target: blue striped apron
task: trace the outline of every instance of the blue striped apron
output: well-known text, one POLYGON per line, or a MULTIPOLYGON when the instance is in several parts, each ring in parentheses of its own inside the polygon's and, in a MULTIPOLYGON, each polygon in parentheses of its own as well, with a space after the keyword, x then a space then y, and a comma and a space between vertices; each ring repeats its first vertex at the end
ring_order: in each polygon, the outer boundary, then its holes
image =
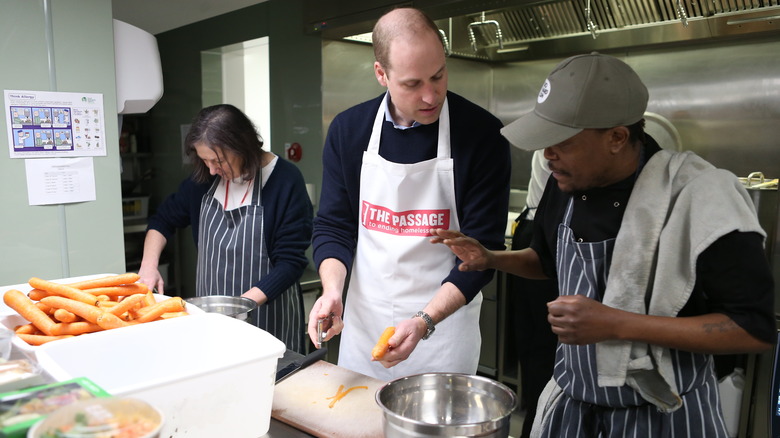
MULTIPOLYGON (((599 387, 597 383, 596 352, 595 344, 579 346, 559 343, 556 353, 556 362, 553 377, 565 395, 544 414, 546 426, 537 436, 548 438, 576 437, 580 438, 669 437, 728 438, 721 411, 712 356, 672 350, 672 358, 676 371, 677 386, 680 390, 684 405, 679 410, 666 414, 659 412, 655 406, 645 401, 636 391, 625 385, 621 387, 599 387)), ((583 295, 601 302, 606 285, 615 238, 599 242, 578 242, 569 226, 574 204, 572 196, 568 203, 563 221, 558 228, 557 253, 557 266, 560 293, 564 295, 583 295)), ((585 202, 587 195, 581 195, 585 202)))
MULTIPOLYGON (((259 172, 255 179, 251 204, 227 211, 213 195, 219 182, 218 177, 202 199, 201 205, 196 282, 196 296, 219 295, 239 296, 249 290, 272 268, 265 244, 262 198, 260 189, 262 178, 259 172)), ((304 354, 304 318, 303 303, 300 285, 296 282, 274 300, 267 302, 256 310, 251 323, 270 333, 285 343, 287 348, 304 354)))

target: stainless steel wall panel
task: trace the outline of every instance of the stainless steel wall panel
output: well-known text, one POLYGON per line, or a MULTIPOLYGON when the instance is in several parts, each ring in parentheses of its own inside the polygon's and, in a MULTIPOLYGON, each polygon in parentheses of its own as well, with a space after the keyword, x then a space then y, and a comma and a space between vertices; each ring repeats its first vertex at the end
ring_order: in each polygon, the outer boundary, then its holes
MULTIPOLYGON (((331 41, 324 41, 322 61, 323 65, 323 132, 326 133, 332 119, 340 112, 354 105, 377 96, 386 91, 375 79, 373 68, 374 57, 372 47, 365 44, 331 41)), ((455 58, 451 58, 447 61, 449 77, 449 89, 489 110, 493 105, 493 82, 491 65, 483 62, 455 58)))

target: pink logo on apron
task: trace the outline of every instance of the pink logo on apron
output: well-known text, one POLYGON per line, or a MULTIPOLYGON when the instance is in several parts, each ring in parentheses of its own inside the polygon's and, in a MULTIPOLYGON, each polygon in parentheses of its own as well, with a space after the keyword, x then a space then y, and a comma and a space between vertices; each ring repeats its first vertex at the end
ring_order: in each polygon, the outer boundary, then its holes
POLYGON ((429 236, 431 228, 439 228, 448 229, 450 224, 450 209, 416 210, 410 210, 399 212, 363 201, 361 215, 361 224, 367 229, 402 236, 429 236))

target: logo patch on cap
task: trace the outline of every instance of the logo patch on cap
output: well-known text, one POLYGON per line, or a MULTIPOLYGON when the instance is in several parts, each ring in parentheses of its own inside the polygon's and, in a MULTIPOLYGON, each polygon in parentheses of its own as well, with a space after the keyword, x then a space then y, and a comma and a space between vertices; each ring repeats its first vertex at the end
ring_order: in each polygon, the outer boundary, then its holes
POLYGON ((537 100, 538 103, 543 103, 548 97, 550 93, 551 89, 551 85, 549 81, 549 79, 546 79, 538 95, 537 100))

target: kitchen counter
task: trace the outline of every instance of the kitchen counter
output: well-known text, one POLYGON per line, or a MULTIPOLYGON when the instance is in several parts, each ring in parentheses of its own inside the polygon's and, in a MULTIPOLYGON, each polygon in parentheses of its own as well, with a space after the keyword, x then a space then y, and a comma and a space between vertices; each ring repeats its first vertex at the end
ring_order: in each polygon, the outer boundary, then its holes
POLYGON ((271 418, 269 432, 262 438, 300 438, 313 437, 313 435, 308 434, 297 429, 273 418, 271 418))
MULTIPOLYGON (((299 438, 312 437, 313 435, 308 434, 271 417, 269 432, 262 438, 299 438)), ((277 371, 283 368, 294 361, 303 358, 304 356, 294 351, 288 349, 285 353, 283 357, 278 360, 277 367, 277 371)))

